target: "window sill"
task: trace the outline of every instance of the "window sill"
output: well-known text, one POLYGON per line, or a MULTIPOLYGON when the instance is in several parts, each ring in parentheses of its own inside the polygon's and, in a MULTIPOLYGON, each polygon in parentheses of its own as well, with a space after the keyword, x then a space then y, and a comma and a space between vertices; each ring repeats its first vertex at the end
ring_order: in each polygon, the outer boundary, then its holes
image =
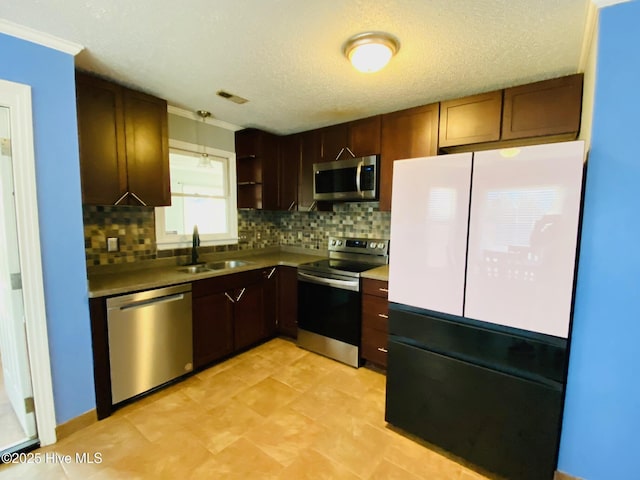
MULTIPOLYGON (((158 242, 156 246, 158 251, 165 250, 184 248, 191 248, 193 244, 191 238, 187 241, 167 242, 158 242)), ((238 238, 234 238, 214 240, 205 240, 201 238, 200 247, 212 246, 227 245, 238 245, 238 238)))

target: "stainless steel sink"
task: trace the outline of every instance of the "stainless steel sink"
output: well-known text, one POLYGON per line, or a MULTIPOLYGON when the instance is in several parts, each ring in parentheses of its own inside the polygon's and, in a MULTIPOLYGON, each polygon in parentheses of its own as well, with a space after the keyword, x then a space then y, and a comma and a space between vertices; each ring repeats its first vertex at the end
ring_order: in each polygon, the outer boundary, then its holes
POLYGON ((228 260, 224 261, 221 261, 195 265, 190 265, 179 267, 178 271, 192 274, 201 273, 209 271, 213 271, 236 268, 251 264, 253 262, 238 260, 228 260))
POLYGON ((203 264, 198 264, 200 265, 190 265, 178 268, 178 271, 186 273, 193 273, 191 274, 206 272, 212 270, 208 268, 203 264))
POLYGON ((237 260, 228 260, 222 261, 217 262, 207 263, 206 266, 208 269, 213 270, 231 269, 248 265, 252 263, 247 261, 237 260))

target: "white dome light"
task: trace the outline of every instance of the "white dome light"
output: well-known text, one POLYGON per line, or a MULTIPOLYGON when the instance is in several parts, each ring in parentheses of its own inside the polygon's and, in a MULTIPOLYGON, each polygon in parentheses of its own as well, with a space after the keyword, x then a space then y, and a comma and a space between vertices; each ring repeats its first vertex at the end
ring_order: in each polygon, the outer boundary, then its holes
POLYGON ((366 32, 351 37, 345 44, 344 49, 344 53, 356 69, 364 73, 372 73, 381 70, 399 50, 399 44, 398 40, 388 34, 381 32, 366 32))

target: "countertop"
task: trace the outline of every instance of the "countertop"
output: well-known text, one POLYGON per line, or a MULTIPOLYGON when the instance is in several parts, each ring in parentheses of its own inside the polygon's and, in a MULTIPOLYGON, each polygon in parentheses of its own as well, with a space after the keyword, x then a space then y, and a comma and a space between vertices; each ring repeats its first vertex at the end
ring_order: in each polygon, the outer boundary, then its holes
POLYGON ((371 279, 383 281, 388 281, 389 271, 389 265, 384 265, 379 267, 366 271, 361 274, 361 277, 371 279))
POLYGON ((310 252, 300 249, 275 248, 255 251, 241 251, 220 255, 202 256, 202 261, 210 262, 228 259, 241 259, 252 263, 241 267, 196 273, 188 273, 180 271, 175 259, 166 259, 141 262, 137 264, 112 265, 105 267, 93 267, 89 268, 88 282, 89 298, 93 298, 124 294, 132 292, 191 282, 201 279, 281 265, 296 267, 301 264, 318 260, 320 258, 326 258, 327 253, 320 250, 310 252))

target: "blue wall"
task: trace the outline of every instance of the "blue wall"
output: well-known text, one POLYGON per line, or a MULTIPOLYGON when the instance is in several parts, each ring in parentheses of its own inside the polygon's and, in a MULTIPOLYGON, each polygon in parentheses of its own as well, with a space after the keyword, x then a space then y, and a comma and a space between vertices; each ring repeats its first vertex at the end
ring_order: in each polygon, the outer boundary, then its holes
POLYGON ((640 156, 638 150, 640 96, 640 1, 608 7, 600 11, 600 21, 593 130, 586 188, 582 238, 567 392, 558 470, 590 480, 640 478, 638 459, 640 452, 640 156))
POLYGON ((0 33, 0 78, 32 86, 33 113, 37 187, 45 297, 56 419, 58 425, 95 407, 92 359, 82 217, 75 97, 74 58, 70 55, 8 36, 0 33))

